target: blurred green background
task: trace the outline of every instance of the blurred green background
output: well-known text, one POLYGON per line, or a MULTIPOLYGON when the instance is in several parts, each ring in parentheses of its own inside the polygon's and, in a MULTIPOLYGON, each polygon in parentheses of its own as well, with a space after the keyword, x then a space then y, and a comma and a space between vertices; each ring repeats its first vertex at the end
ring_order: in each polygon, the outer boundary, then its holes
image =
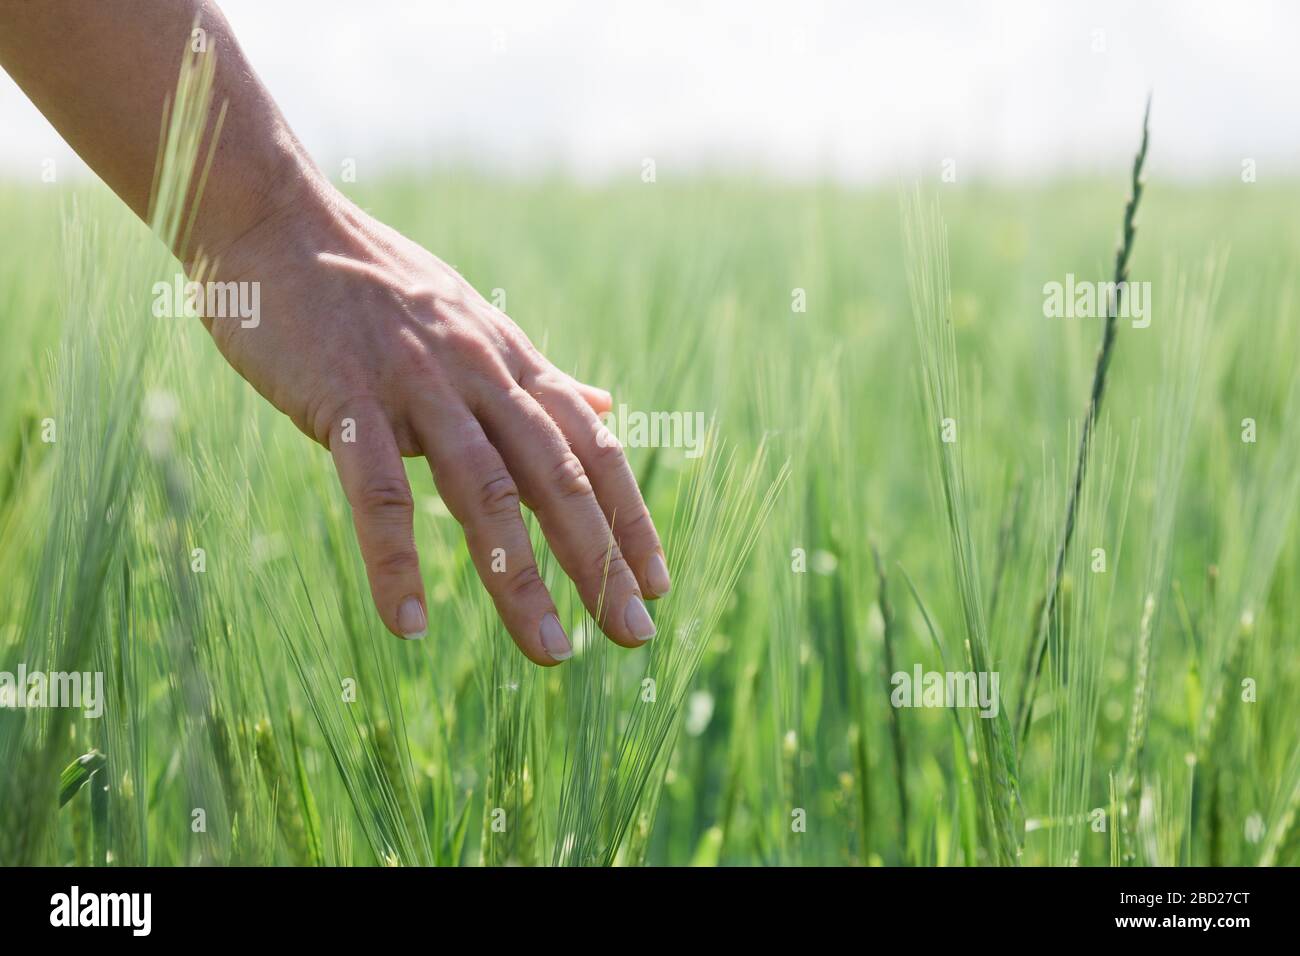
MULTIPOLYGON (((56 710, 0 710, 0 863, 201 864, 972 864, 995 861, 971 756, 972 713, 890 707, 891 671, 944 670, 925 613, 954 662, 965 638, 926 415, 902 235, 905 190, 785 185, 733 177, 595 187, 415 171, 344 191, 460 270, 485 296, 504 289, 506 310, 557 365, 607 389, 634 410, 701 411, 715 421, 708 455, 694 463, 679 449, 628 449, 664 537, 675 588, 654 610, 662 636, 636 652, 585 639, 572 662, 544 672, 526 663, 498 625, 421 460, 409 460, 432 621, 427 641, 399 643, 374 618, 348 515, 328 458, 225 367, 199 323, 152 318, 149 289, 177 267, 101 187, 0 187, 0 669, 103 670, 110 695, 103 719, 56 710), (73 763, 93 750, 105 759, 92 777, 73 763)), ((1143 196, 1131 278, 1152 283, 1151 327, 1121 324, 1063 598, 1065 609, 1017 768, 1024 820, 1019 863, 1295 864, 1294 812, 1300 799, 1300 665, 1295 632, 1300 563, 1293 518, 1300 451, 1294 270, 1300 239, 1294 182, 1197 186, 1153 180, 1143 196), (1257 441, 1242 442, 1244 418, 1256 420, 1257 441)), ((1003 709, 1012 716, 1060 528, 1101 322, 1043 317, 1044 282, 1109 277, 1126 191, 1120 178, 1024 185, 937 182, 924 189, 946 221, 968 510, 1003 709)), ((583 617, 571 593, 561 604, 571 630, 583 617)))

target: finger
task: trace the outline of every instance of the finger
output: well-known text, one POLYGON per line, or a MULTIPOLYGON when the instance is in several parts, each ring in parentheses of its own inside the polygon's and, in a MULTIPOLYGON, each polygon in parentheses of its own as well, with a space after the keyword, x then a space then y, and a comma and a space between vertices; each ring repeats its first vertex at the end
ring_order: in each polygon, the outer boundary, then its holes
MULTIPOLYGON (((603 415, 613 410, 612 397, 609 391, 581 381, 574 376, 551 366, 551 372, 562 377, 571 385, 596 414, 603 415)), ((548 361, 508 317, 500 313, 503 324, 502 331, 505 337, 514 344, 514 348, 520 358, 524 360, 527 365, 550 366, 548 361)))
POLYGON ((637 579, 643 594, 653 598, 668 594, 671 585, 664 554, 657 531, 620 443, 586 402, 560 376, 541 374, 527 388, 561 429, 590 479, 594 493, 614 533, 614 538, 637 579))
POLYGON ((450 512, 461 523, 473 563, 511 637, 529 660, 547 667, 572 657, 572 648, 556 613, 555 605, 537 569, 530 539, 520 512, 518 490, 500 455, 488 440, 480 424, 457 399, 425 400, 413 417, 412 427, 429 462, 437 488, 450 512))
POLYGON ((612 410, 612 396, 608 391, 583 382, 567 374, 561 373, 596 415, 605 415, 612 410))
POLYGON ((389 631, 406 639, 420 639, 427 633, 426 603, 413 532, 413 501, 403 462, 388 420, 378 405, 359 403, 344 410, 331 428, 329 445, 341 483, 352 510, 358 542, 365 563, 375 606, 389 631))
POLYGON ((557 425, 529 393, 517 385, 509 390, 493 389, 475 410, 487 433, 518 482, 524 500, 535 513, 558 562, 573 581, 586 607, 603 631, 617 643, 632 648, 654 637, 655 629, 635 579, 612 536, 585 470, 557 425))

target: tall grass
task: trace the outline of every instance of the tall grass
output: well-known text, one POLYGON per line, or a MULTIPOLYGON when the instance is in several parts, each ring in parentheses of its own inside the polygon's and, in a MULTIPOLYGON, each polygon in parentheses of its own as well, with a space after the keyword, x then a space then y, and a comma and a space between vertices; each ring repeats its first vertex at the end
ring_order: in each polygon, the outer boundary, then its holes
MULTIPOLYGON (((1143 249, 1162 253, 1152 325, 1112 348, 1050 626, 1033 731, 1018 741, 1009 721, 1051 583, 1081 444, 1080 402, 1097 370, 1088 330, 1041 317, 1042 281, 1091 268, 1114 228, 1110 181, 1030 185, 949 184, 943 214, 914 201, 905 208, 902 246, 891 193, 728 180, 588 187, 481 180, 465 172, 420 171, 347 187, 367 207, 454 262, 480 289, 506 288, 510 312, 561 366, 607 386, 630 407, 703 410, 715 421, 700 459, 673 448, 628 449, 665 541, 675 589, 653 609, 660 637, 632 652, 602 639, 537 537, 539 561, 578 649, 571 662, 543 672, 522 659, 502 631, 424 466, 409 462, 432 627, 426 642, 398 643, 375 620, 348 513, 327 459, 222 364, 200 327, 150 316, 150 286, 179 267, 97 187, 0 185, 0 217, 23 237, 24 254, 0 255, 0 303, 12 345, 0 357, 0 668, 103 670, 109 699, 100 720, 73 711, 0 708, 0 861, 48 863, 467 865, 1297 863, 1299 664, 1289 623, 1300 608, 1295 508, 1300 422, 1291 264, 1300 252, 1293 187, 1265 184, 1186 187, 1156 180, 1142 196, 1143 249), (888 674, 914 666, 1004 672, 999 720, 889 706, 888 674), (1256 421, 1258 441, 1242 441, 1242 419, 1256 421)), ((172 151, 202 174, 185 95, 172 151)))
POLYGON ((1140 144, 1132 166, 1129 197, 1125 206, 1120 241, 1116 251, 1111 289, 1108 293, 1103 329, 1085 412, 1080 429, 1074 475, 1048 590, 1026 662, 1023 696, 1019 713, 1019 738, 1023 743, 1033 719, 1033 711, 1038 682, 1047 648, 1047 631, 1054 626, 1064 569, 1073 539, 1079 502, 1090 458, 1092 437, 1100 410, 1116 340, 1121 303, 1128 294, 1129 263, 1136 235, 1136 213, 1142 197, 1143 185, 1142 178, 1149 140, 1150 98, 1148 99, 1143 118, 1140 144))
MULTIPOLYGON (((922 391, 926 422, 936 455, 943 508, 947 521, 954 580, 960 599, 964 657, 968 671, 983 675, 995 671, 983 601, 983 580, 970 521, 971 503, 960 429, 970 427, 970 421, 963 416, 949 280, 950 271, 946 233, 936 205, 925 211, 917 195, 906 215, 904 237, 909 269, 908 276, 922 360, 922 391)), ((982 814, 985 848, 990 860, 1006 866, 1020 862, 1024 823, 1019 784, 1018 760, 1009 722, 1000 705, 994 718, 974 720, 973 735, 977 757, 972 763, 982 814)))

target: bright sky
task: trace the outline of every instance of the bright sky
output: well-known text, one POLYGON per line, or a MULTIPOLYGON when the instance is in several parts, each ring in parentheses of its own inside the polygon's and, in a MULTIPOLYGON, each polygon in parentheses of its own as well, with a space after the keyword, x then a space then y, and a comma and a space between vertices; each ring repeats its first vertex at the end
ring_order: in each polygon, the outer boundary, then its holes
MULTIPOLYGON (((1269 0, 1210 2, 1011 1, 850 2, 771 0, 659 3, 589 0, 223 0, 224 7, 254 65, 313 154, 329 170, 349 156, 366 172, 389 165, 471 163, 523 175, 556 167, 588 177, 638 176, 643 158, 652 157, 661 178, 702 166, 756 170, 792 178, 828 174, 855 181, 939 172, 943 159, 954 158, 961 174, 1036 175, 1125 164, 1134 150, 1143 100, 1154 89, 1155 173, 1238 178, 1244 158, 1256 159, 1259 177, 1300 170, 1300 4, 1269 0)), ((0 173, 37 178, 44 158, 72 164, 71 152, 7 78, 0 74, 0 173)))

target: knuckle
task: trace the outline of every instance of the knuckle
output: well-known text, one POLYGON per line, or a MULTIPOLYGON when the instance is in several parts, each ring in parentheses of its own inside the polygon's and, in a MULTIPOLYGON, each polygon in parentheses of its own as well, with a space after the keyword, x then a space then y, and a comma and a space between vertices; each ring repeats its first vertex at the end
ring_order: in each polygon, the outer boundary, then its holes
POLYGON ((504 468, 492 470, 480 483, 478 491, 478 501, 481 512, 490 517, 518 514, 519 504, 519 493, 516 483, 504 468))
POLYGON ((406 333, 399 336, 398 342, 390 348, 389 359, 401 374, 426 376, 438 373, 438 364, 433 358, 427 346, 414 334, 406 333))
POLYGON ((617 439, 599 419, 595 419, 592 427, 595 436, 590 453, 593 463, 603 468, 615 470, 620 472, 627 468, 626 458, 623 448, 617 439))
POLYGON ((362 410, 371 408, 372 400, 368 392, 354 387, 337 386, 322 388, 307 404, 304 423, 309 434, 320 444, 329 447, 334 429, 345 417, 357 417, 362 410))
POLYGON ((383 476, 373 478, 367 481, 359 492, 356 508, 365 515, 408 519, 413 516, 414 508, 413 496, 408 483, 404 478, 383 476))
POLYGON ((657 534, 653 522, 647 509, 643 505, 632 511, 631 516, 625 518, 621 515, 616 516, 618 536, 622 539, 638 542, 647 541, 653 541, 657 543, 657 534))
POLYGON ((630 575, 630 570, 619 549, 615 547, 612 552, 606 548, 602 548, 592 553, 588 558, 585 565, 590 580, 598 587, 604 582, 612 582, 626 575, 630 575))
POLYGON ((592 454, 595 462, 601 466, 610 469, 623 476, 634 479, 621 442, 603 419, 597 416, 592 424, 593 446, 592 454))
POLYGON ((387 551, 377 556, 372 562, 372 569, 376 574, 386 576, 395 576, 404 575, 417 571, 419 566, 418 555, 413 547, 403 547, 395 550, 387 551))
POLYGON ((497 353, 492 344, 479 335, 475 334, 465 334, 457 337, 457 351, 466 359, 476 366, 487 364, 497 353))
POLYGON ((524 362, 531 368, 547 368, 549 364, 527 335, 511 320, 506 318, 507 326, 506 333, 509 339, 524 362))
POLYGON ((532 373, 527 378, 527 390, 547 407, 556 406, 566 410, 576 410, 580 412, 588 407, 569 378, 550 365, 532 373))
POLYGON ((550 398, 566 396, 570 390, 568 384, 557 370, 538 355, 539 361, 530 361, 526 374, 527 390, 532 394, 550 398))
POLYGON ((468 323, 456 321, 446 323, 437 332, 439 348, 457 356, 461 360, 477 365, 486 361, 496 354, 496 350, 485 335, 468 323))
POLYGON ((559 497, 564 498, 584 497, 591 494, 592 490, 590 482, 585 470, 576 455, 569 451, 564 453, 551 472, 551 486, 559 497))
POLYGON ((506 597, 516 600, 521 600, 534 597, 545 593, 545 588, 536 565, 530 562, 527 566, 518 569, 511 573, 504 584, 504 593, 506 597))

